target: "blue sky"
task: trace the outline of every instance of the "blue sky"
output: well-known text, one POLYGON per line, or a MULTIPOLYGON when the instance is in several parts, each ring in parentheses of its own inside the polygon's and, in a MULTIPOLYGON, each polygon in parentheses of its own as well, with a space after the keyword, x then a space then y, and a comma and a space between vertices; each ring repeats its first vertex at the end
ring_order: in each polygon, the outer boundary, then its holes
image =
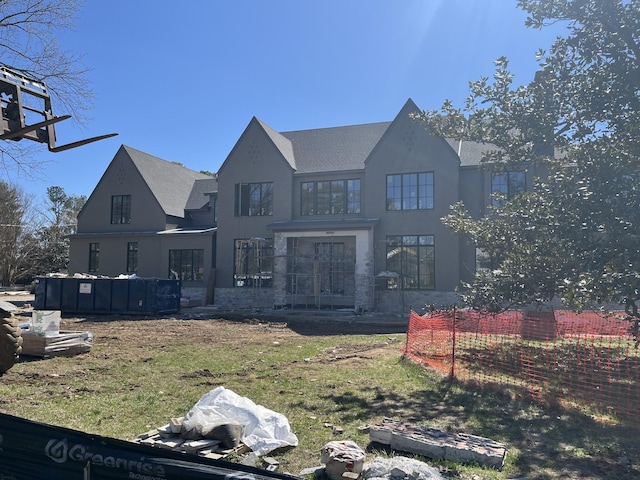
POLYGON ((184 0, 180 2, 164 0, 88 0, 77 20, 75 30, 59 37, 64 47, 84 55, 83 63, 92 69, 88 77, 97 96, 90 122, 82 129, 69 120, 57 126, 58 145, 91 136, 118 131, 120 136, 57 154, 42 150, 43 170, 30 180, 19 176, 10 179, 32 194, 43 197, 48 186, 61 185, 69 195, 89 195, 122 143, 167 160, 177 161, 194 170, 217 171, 254 115, 278 131, 299 130, 392 120, 409 97, 422 109, 438 108, 447 97, 460 106, 468 93, 468 82, 494 73, 494 60, 503 55, 509 58, 516 85, 530 82, 537 67, 535 51, 549 47, 558 31, 534 30, 524 27, 525 14, 510 0, 184 0))

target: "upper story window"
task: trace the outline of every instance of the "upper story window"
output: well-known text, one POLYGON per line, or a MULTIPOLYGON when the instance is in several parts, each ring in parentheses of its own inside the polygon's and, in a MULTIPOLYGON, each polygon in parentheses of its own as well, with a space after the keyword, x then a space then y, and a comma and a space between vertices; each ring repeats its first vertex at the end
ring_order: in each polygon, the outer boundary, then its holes
POLYGON ((511 199, 517 194, 525 191, 526 187, 525 178, 525 172, 521 171, 508 171, 510 172, 492 173, 491 176, 491 187, 492 203, 495 207, 499 205, 506 199, 511 199))
POLYGON ((387 194, 387 210, 413 210, 434 209, 434 172, 417 173, 387 175, 386 196, 387 194))
POLYGON ((303 182, 301 185, 301 215, 326 215, 359 214, 361 207, 361 183, 360 179, 352 179, 350 180, 337 180, 325 181, 303 182))
POLYGON ((131 195, 113 195, 111 203, 111 224, 129 224, 131 221, 131 195))
POLYGON ((264 183, 244 183, 236 184, 235 189, 235 216, 269 216, 273 215, 273 182, 266 182, 264 183))

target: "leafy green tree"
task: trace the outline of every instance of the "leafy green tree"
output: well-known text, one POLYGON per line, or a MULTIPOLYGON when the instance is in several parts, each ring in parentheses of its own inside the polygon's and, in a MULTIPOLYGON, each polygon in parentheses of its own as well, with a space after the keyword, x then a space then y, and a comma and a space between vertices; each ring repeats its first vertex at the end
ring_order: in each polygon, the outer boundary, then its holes
POLYGON ((47 187, 47 210, 45 214, 48 219, 48 224, 40 229, 36 236, 38 244, 38 253, 35 268, 35 273, 41 275, 52 273, 67 273, 69 258, 69 242, 68 235, 75 233, 77 225, 76 217, 86 200, 85 196, 73 196, 67 195, 63 188, 59 186, 47 187))
POLYGON ((490 271, 479 271, 474 282, 463 287, 462 297, 469 305, 496 308, 544 302, 560 296, 569 306, 579 309, 589 305, 626 299, 628 308, 633 309, 640 293, 640 0, 520 0, 517 5, 528 13, 527 25, 534 28, 563 24, 568 34, 557 38, 548 51, 538 51, 539 72, 528 85, 515 87, 507 58, 498 58, 493 79, 483 78, 470 84, 470 94, 464 106, 457 109, 449 100, 437 111, 424 112, 419 118, 438 134, 488 143, 483 163, 488 170, 499 171, 525 164, 539 173, 533 190, 499 202, 483 218, 474 218, 462 204, 457 204, 443 221, 457 232, 467 235, 490 256, 490 271))

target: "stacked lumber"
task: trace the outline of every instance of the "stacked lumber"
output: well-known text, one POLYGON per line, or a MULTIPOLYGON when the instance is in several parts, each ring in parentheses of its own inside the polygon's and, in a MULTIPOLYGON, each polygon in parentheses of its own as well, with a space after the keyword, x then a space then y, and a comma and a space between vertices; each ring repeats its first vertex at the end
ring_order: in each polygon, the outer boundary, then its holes
POLYGON ((230 447, 217 439, 188 439, 181 436, 181 419, 177 419, 173 418, 169 424, 152 430, 136 437, 132 442, 159 448, 167 449, 179 452, 191 454, 213 459, 224 459, 234 455, 243 455, 251 450, 245 444, 241 443, 234 447, 230 447))
POLYGON ((25 329, 22 334, 23 341, 21 354, 25 356, 34 356, 46 358, 57 356, 72 356, 83 353, 87 353, 91 350, 93 341, 93 336, 91 332, 60 332, 55 335, 41 335, 25 329))

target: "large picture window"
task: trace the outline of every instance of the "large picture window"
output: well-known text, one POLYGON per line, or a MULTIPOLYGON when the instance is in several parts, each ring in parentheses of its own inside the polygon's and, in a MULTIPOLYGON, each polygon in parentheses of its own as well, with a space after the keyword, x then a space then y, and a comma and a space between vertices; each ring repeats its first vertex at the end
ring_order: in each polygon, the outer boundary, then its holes
POLYGON ((112 195, 111 210, 111 224, 129 224, 131 221, 131 195, 112 195))
POLYGON ((386 244, 386 270, 397 274, 399 289, 435 289, 435 240, 433 235, 404 235, 402 236, 388 236, 386 244))
POLYGON ((415 173, 387 175, 386 196, 387 194, 387 210, 393 211, 398 210, 413 210, 434 209, 434 176, 433 172, 424 172, 422 173, 415 173))
POLYGON ((325 181, 303 182, 301 185, 301 215, 305 216, 310 215, 328 215, 359 214, 361 206, 361 183, 360 179, 352 179, 350 180, 337 180, 325 181))
POLYGON ((497 206, 504 202, 504 200, 511 199, 517 194, 525 191, 526 187, 525 178, 525 172, 521 171, 509 171, 511 172, 492 173, 491 178, 491 183, 492 205, 497 206))
POLYGON ((345 272, 344 249, 344 243, 323 242, 319 242, 315 244, 315 255, 318 261, 316 275, 316 277, 319 282, 319 292, 322 294, 345 294, 345 272))
POLYGON ((244 288, 259 288, 272 287, 273 267, 273 239, 253 238, 251 239, 239 239, 235 240, 234 256, 234 283, 235 287, 244 288))
POLYGON ((273 182, 267 182, 265 183, 250 183, 236 184, 235 189, 235 216, 269 216, 273 215, 273 182))
POLYGON ((204 277, 204 250, 200 249, 178 249, 174 250, 169 250, 169 278, 185 281, 202 281, 204 277))
POLYGON ((89 259, 88 272, 98 272, 99 268, 99 259, 100 243, 89 243, 89 259))

